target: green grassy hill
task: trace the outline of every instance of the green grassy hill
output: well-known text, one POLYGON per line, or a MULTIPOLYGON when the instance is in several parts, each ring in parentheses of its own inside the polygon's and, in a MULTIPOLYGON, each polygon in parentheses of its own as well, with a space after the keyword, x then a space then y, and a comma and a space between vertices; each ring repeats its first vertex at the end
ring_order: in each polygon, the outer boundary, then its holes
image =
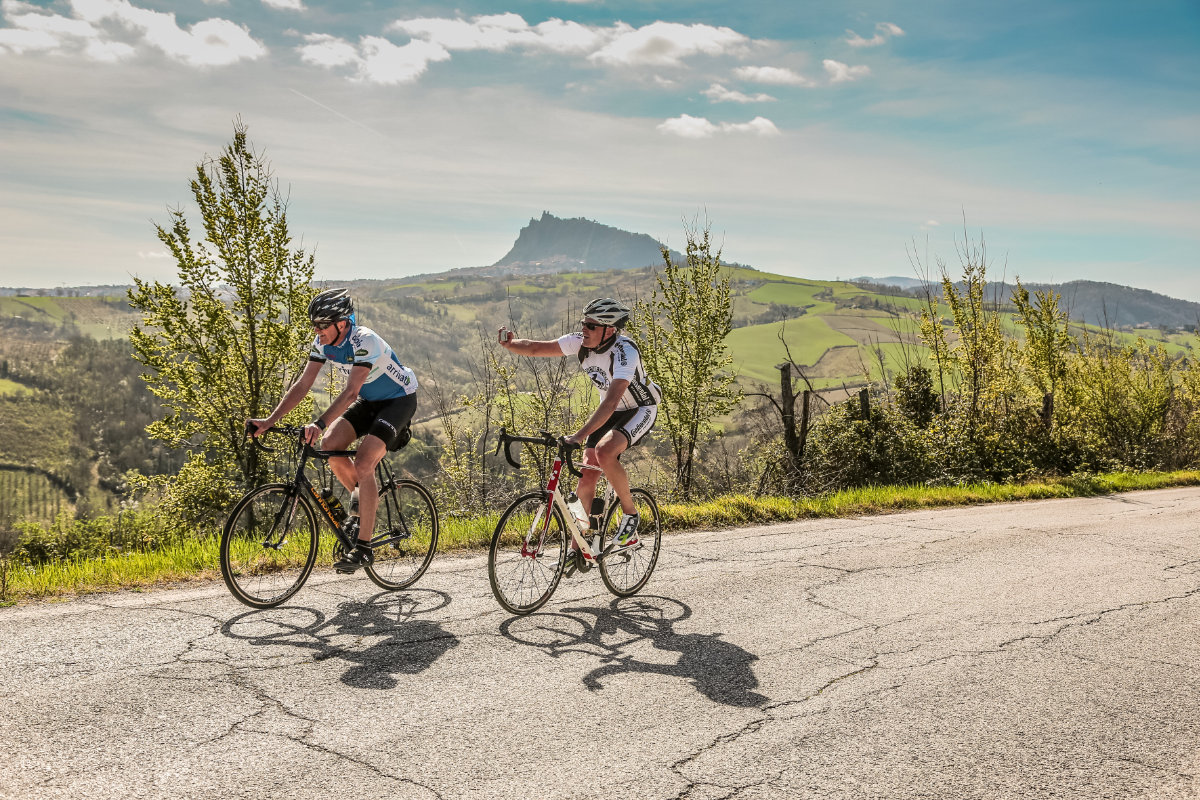
MULTIPOLYGON (((595 296, 614 296, 630 301, 649 298, 656 286, 653 269, 533 274, 515 273, 498 266, 486 270, 468 269, 407 279, 348 282, 359 305, 359 322, 379 331, 424 380, 436 381, 453 393, 470 380, 472 362, 482 358, 500 324, 515 326, 521 335, 550 338, 574 327, 582 306, 595 296)), ((878 379, 923 358, 916 319, 922 301, 881 287, 864 288, 847 282, 810 280, 736 267, 730 269, 735 328, 728 340, 739 376, 747 384, 778 382, 777 365, 789 358, 803 366, 817 389, 833 389, 878 379)), ((72 333, 100 339, 123 337, 137 318, 120 297, 24 297, 0 296, 0 324, 9 334, 0 345, 0 358, 21 362, 52 358, 72 333)), ((1130 342, 1140 336, 1163 344, 1175 356, 1192 351, 1195 335, 1149 328, 1115 333, 1119 341, 1130 342)), ((0 370, 0 395, 14 396, 28 389, 0 370)), ((1098 332, 1097 327, 1080 323, 1076 330, 1098 332)))

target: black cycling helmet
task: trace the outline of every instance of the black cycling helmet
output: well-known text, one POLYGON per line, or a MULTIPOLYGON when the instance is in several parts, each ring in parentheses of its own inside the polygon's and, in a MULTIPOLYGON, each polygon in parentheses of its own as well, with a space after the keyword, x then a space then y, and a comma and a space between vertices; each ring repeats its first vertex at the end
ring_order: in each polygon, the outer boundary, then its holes
POLYGON ((311 322, 315 325, 328 325, 344 319, 350 319, 354 313, 353 303, 347 290, 343 288, 324 290, 313 298, 308 307, 308 314, 311 322))
POLYGON ((584 309, 584 317, 606 325, 619 328, 624 326, 629 319, 630 309, 622 303, 612 298, 601 298, 593 301, 584 309))

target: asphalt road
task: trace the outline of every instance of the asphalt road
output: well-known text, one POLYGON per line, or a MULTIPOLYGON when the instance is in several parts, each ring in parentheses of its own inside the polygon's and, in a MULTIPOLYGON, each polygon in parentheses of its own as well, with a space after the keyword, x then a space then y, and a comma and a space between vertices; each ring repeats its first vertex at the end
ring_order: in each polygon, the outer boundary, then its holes
POLYGON ((363 576, 316 575, 288 608, 256 612, 241 606, 219 585, 0 608, 0 798, 20 798, 541 798, 1197 798, 1200 783, 1200 490, 1188 489, 800 523, 666 537, 658 570, 643 596, 614 602, 594 573, 566 580, 543 613, 516 620, 501 612, 489 593, 484 557, 441 556, 415 590, 383 594, 363 576))

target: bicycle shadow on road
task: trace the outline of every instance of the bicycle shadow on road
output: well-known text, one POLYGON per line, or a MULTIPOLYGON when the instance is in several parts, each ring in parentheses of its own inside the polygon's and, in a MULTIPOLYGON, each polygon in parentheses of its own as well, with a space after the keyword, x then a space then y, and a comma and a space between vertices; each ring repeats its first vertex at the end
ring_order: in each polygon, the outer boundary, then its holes
POLYGON ((584 675, 583 683, 591 692, 603 689, 604 678, 624 673, 654 673, 686 679, 701 693, 715 702, 738 707, 756 707, 768 702, 768 698, 755 691, 759 684, 751 665, 759 658, 742 647, 721 639, 722 634, 677 633, 673 629, 674 624, 691 616, 691 608, 676 600, 653 595, 614 599, 607 607, 572 607, 556 612, 511 618, 500 625, 501 633, 512 641, 540 648, 554 658, 570 653, 580 653, 598 657, 601 665, 584 675), (631 651, 643 647, 646 641, 657 650, 679 652, 678 660, 672 664, 640 660, 631 651))
POLYGON ((396 675, 420 673, 432 666, 443 654, 459 644, 459 639, 438 624, 419 617, 444 608, 450 603, 449 594, 424 588, 400 592, 381 592, 365 602, 347 601, 340 603, 335 614, 327 618, 323 612, 308 607, 290 606, 247 612, 227 621, 220 630, 224 636, 245 641, 254 646, 281 645, 314 651, 313 661, 336 658, 352 663, 340 680, 350 687, 370 689, 391 689, 397 685, 396 675))

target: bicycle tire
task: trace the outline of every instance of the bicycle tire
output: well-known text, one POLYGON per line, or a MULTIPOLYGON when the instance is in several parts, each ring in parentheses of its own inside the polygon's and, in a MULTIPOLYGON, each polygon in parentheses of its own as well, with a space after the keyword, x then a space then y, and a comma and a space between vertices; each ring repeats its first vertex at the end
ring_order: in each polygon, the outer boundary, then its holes
POLYGON ((513 614, 524 615, 537 610, 550 598, 562 577, 566 559, 566 526, 559 510, 547 502, 545 491, 532 491, 515 499, 501 516, 493 535, 489 551, 488 566, 489 579, 494 596, 503 608, 513 614), (548 509, 550 516, 544 542, 538 555, 529 555, 522 545, 535 524, 541 524, 548 509), (545 565, 553 557, 553 569, 545 565))
MULTIPOLYGON (((654 571, 660 551, 661 541, 661 518, 654 498, 645 489, 632 489, 632 496, 640 518, 638 530, 638 544, 631 548, 612 553, 599 559, 601 578, 610 592, 619 597, 626 597, 634 594, 644 587, 654 571)), ((609 507, 604 520, 601 553, 608 548, 623 516, 620 501, 616 501, 609 507)))
POLYGON ((365 569, 372 581, 383 589, 398 590, 411 586, 423 575, 429 566, 436 550, 440 529, 440 524, 433 496, 426 487, 414 480, 402 479, 381 492, 376 515, 376 532, 371 541, 381 543, 374 546, 374 563, 365 569))
POLYGON ((246 605, 260 609, 275 607, 289 599, 302 587, 312 571, 318 548, 319 533, 315 514, 305 497, 288 484, 268 484, 249 491, 236 505, 223 530, 220 544, 219 559, 223 579, 234 597, 246 605), (282 522, 285 526, 281 532, 277 526, 282 522))

